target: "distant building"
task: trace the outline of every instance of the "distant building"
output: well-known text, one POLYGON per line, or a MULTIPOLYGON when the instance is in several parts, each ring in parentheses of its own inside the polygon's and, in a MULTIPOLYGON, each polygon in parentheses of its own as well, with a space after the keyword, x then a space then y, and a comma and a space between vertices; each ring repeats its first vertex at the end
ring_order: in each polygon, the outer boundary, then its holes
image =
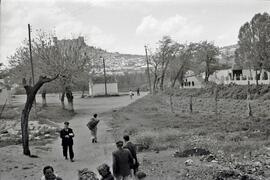
MULTIPOLYGON (((252 69, 248 69, 242 68, 236 65, 234 65, 232 69, 222 70, 217 71, 212 74, 209 78, 209 80, 218 84, 232 84, 230 83, 241 85, 247 85, 248 83, 252 84, 256 84, 256 71, 252 69)), ((260 71, 262 72, 258 71, 257 70, 257 74, 258 84, 270 84, 270 78, 269 80, 270 74, 270 72, 269 72, 265 70, 260 71)))
MULTIPOLYGON (((105 83, 100 81, 100 80, 93 81, 90 77, 89 86, 89 95, 93 97, 96 96, 101 96, 105 95, 105 83)), ((118 88, 118 84, 117 82, 109 81, 106 83, 107 89, 107 95, 118 95, 119 93, 118 88)))
POLYGON ((6 104, 10 104, 11 102, 11 89, 4 84, 4 79, 0 79, 0 105, 4 105, 6 102, 6 104))
MULTIPOLYGON (((89 84, 89 95, 92 96, 100 96, 105 95, 105 84, 103 83, 99 83, 95 84, 89 84)), ((106 84, 107 86, 107 94, 110 95, 117 95, 119 94, 118 89, 118 84, 116 83, 108 83, 106 84)))

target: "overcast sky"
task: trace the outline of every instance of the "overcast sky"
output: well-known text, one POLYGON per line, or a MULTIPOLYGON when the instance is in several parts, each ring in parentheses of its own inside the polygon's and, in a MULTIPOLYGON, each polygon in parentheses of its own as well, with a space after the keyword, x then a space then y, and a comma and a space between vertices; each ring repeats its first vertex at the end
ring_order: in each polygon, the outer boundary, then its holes
POLYGON ((95 46, 111 51, 123 53, 140 54, 144 54, 144 44, 152 46, 164 35, 169 35, 176 40, 180 42, 185 42, 207 40, 214 41, 216 45, 221 46, 229 45, 237 43, 237 37, 240 26, 246 22, 251 20, 255 13, 270 12, 270 0, 45 0, 34 0, 30 1, 22 0, 2 0, 1 7, 1 19, 0 60, 7 64, 6 57, 12 54, 21 43, 28 35, 27 28, 27 24, 30 23, 33 29, 42 29, 46 31, 54 31, 59 38, 69 38, 81 35, 85 36, 87 44, 95 46))

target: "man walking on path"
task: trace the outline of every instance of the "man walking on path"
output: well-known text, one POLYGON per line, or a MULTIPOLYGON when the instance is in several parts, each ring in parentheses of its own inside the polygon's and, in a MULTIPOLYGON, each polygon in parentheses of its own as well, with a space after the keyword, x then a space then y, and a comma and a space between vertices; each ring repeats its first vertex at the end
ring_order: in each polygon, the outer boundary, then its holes
POLYGON ((115 143, 118 149, 112 153, 113 161, 113 173, 116 179, 117 180, 129 180, 131 177, 131 170, 133 166, 133 158, 131 154, 128 149, 123 149, 123 141, 119 141, 115 143))
POLYGON ((128 135, 124 135, 126 136, 123 136, 123 138, 125 142, 125 144, 124 149, 128 149, 130 152, 133 158, 134 166, 131 168, 134 170, 134 174, 137 174, 135 173, 139 171, 138 170, 139 164, 137 158, 136 146, 131 142, 130 141, 130 137, 128 135))
POLYGON ((73 157, 74 159, 73 144, 73 140, 74 134, 72 129, 70 128, 69 127, 69 122, 65 122, 64 125, 64 130, 63 128, 60 132, 60 136, 62 139, 63 155, 67 161, 68 157, 67 156, 67 152, 69 149, 69 155, 71 163, 72 162, 74 162, 73 157))
POLYGON ((91 132, 92 139, 92 143, 97 143, 97 126, 99 122, 99 120, 97 118, 97 114, 94 114, 90 121, 88 122, 87 126, 91 132))

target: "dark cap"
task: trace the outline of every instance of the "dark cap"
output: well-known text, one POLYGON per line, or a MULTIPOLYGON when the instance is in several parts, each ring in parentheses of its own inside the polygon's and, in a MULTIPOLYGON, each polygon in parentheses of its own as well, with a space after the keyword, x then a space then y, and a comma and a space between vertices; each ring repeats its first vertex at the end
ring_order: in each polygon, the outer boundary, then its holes
POLYGON ((67 122, 64 122, 65 125, 69 125, 69 122, 65 121, 67 122))

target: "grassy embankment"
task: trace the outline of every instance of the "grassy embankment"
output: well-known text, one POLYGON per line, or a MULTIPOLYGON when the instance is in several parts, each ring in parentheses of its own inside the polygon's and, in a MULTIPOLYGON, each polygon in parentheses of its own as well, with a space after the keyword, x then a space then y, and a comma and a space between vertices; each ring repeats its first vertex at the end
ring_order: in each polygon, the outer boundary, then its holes
POLYGON ((270 100, 262 100, 269 96, 268 92, 268 88, 263 87, 265 93, 261 93, 262 97, 253 93, 252 97, 257 99, 252 100, 251 105, 254 117, 247 117, 247 104, 245 100, 244 101, 246 89, 241 87, 241 90, 234 86, 230 89, 220 87, 219 96, 225 97, 218 100, 218 114, 215 113, 215 102, 212 96, 213 92, 211 89, 197 90, 188 90, 178 91, 177 96, 173 96, 173 101, 175 113, 170 112, 170 107, 169 96, 164 94, 160 94, 153 96, 149 95, 128 106, 117 111, 113 112, 113 118, 111 125, 114 129, 114 135, 117 140, 124 134, 130 134, 134 142, 148 146, 150 151, 143 154, 142 167, 150 176, 157 177, 169 177, 184 179, 193 179, 200 178, 213 179, 220 169, 224 167, 234 169, 243 173, 252 174, 258 177, 270 177, 268 173, 270 152, 270 143, 269 139, 270 133, 270 100), (208 150, 214 155, 216 162, 209 165, 204 165, 198 162, 195 166, 187 167, 180 165, 187 159, 171 157, 176 150, 181 152, 195 147, 203 148, 208 150), (193 114, 189 110, 189 95, 193 94, 193 114), (252 166, 256 163, 259 167, 252 166), (237 97, 239 99, 232 99, 237 97))

